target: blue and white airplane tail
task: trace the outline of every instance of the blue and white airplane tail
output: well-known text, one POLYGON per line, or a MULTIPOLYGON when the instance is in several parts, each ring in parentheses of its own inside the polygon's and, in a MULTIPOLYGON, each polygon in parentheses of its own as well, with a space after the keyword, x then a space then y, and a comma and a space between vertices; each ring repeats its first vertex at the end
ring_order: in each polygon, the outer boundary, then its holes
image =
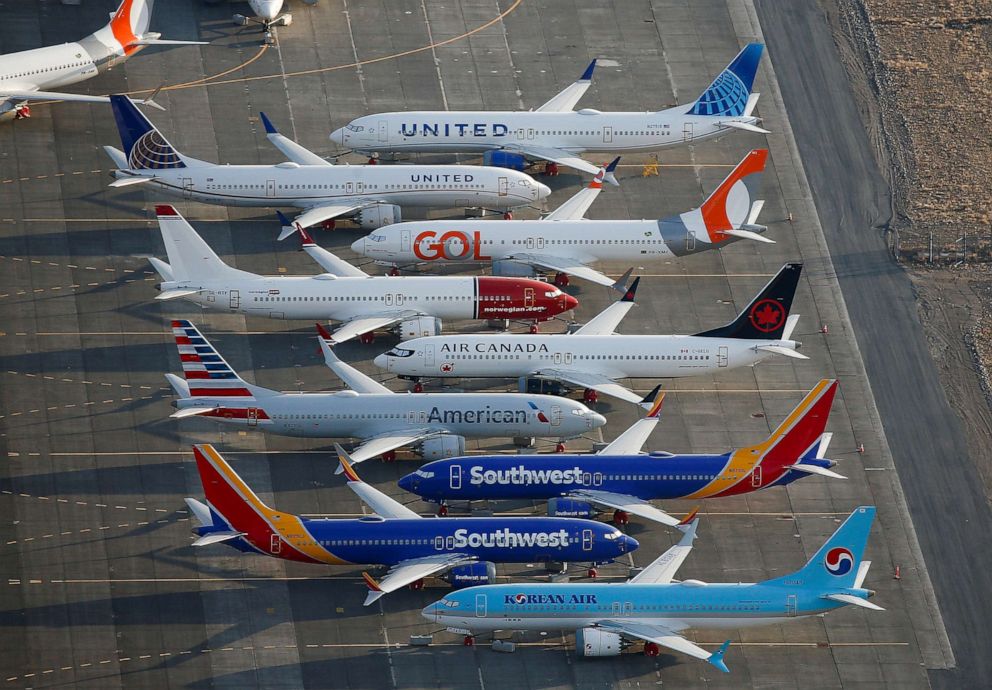
POLYGON ((734 117, 748 116, 753 109, 756 101, 751 98, 751 90, 764 47, 762 43, 751 43, 744 47, 731 63, 716 78, 694 103, 688 113, 694 115, 734 117))
POLYGON ((185 168, 188 162, 200 162, 182 155, 174 148, 134 104, 128 97, 113 94, 110 98, 116 124, 120 135, 123 148, 123 160, 115 155, 116 150, 107 150, 120 169, 153 170, 185 168))

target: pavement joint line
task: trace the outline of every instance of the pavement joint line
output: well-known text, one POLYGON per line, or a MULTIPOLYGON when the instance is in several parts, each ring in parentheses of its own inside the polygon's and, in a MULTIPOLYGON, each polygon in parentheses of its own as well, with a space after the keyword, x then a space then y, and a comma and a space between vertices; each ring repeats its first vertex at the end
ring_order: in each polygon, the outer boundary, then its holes
MULTIPOLYGON (((9 417, 13 417, 40 412, 43 410, 37 409, 33 409, 26 412, 12 412, 5 415, 0 415, 0 420, 9 417)), ((112 404, 136 400, 132 397, 129 397, 116 400, 114 399, 107 399, 100 401, 100 404, 112 404)), ((156 395, 141 396, 137 399, 144 400, 151 400, 156 399, 156 395)), ((68 409, 76 407, 78 404, 67 404, 55 409, 68 409)), ((82 406, 91 406, 97 404, 96 400, 81 403, 82 406)), ((54 408, 48 408, 46 411, 52 410, 54 408)), ((112 385, 110 384, 102 384, 105 385, 112 385)))
MULTIPOLYGON (((161 513, 174 513, 186 515, 188 511, 184 509, 151 508, 143 506, 136 506, 114 505, 113 508, 119 510, 124 510, 149 511, 161 513)), ((0 495, 4 495, 48 501, 52 500, 52 496, 43 496, 13 491, 8 489, 0 490, 0 495)), ((110 508, 109 504, 82 501, 78 500, 73 501, 63 498, 55 498, 56 502, 69 504, 71 502, 76 505, 103 508, 110 508)), ((63 532, 64 535, 70 532, 63 532)))

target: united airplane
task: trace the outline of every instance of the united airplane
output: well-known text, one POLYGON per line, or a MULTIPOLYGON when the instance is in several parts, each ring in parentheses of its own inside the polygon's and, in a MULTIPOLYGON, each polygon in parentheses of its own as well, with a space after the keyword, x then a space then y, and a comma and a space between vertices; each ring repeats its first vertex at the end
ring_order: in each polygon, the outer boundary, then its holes
POLYGON ((454 592, 422 610, 422 614, 429 622, 442 625, 452 632, 469 635, 498 630, 576 631, 576 654, 589 657, 617 656, 633 642, 644 642, 644 653, 657 657, 662 647, 707 661, 723 672, 729 672, 724 659, 731 641, 724 642, 716 651, 708 651, 683 636, 691 629, 733 629, 786 623, 792 620, 829 613, 848 605, 879 611, 885 610, 868 600, 875 592, 863 587, 871 562, 862 560, 876 508, 863 506, 858 507, 799 571, 757 583, 708 583, 695 579, 673 581, 677 571, 691 550, 697 522, 693 522, 679 543, 625 583, 527 584, 485 585, 454 592))
POLYGON ((594 60, 578 80, 535 110, 511 112, 466 111, 394 112, 362 116, 332 133, 330 139, 340 146, 366 153, 448 152, 455 153, 483 153, 489 161, 522 168, 526 159, 544 160, 596 174, 598 167, 577 155, 583 153, 656 151, 666 147, 688 144, 740 130, 768 134, 755 124, 760 120, 753 113, 759 96, 751 90, 763 50, 763 44, 753 43, 745 47, 694 103, 654 112, 603 112, 589 108, 573 110, 590 85, 595 64, 594 60))
POLYGON ((392 460, 396 449, 411 445, 427 460, 465 454, 465 438, 512 437, 544 437, 562 440, 579 436, 605 424, 606 419, 580 403, 553 396, 519 394, 457 393, 397 394, 337 358, 326 339, 318 338, 327 365, 349 388, 331 393, 283 393, 251 384, 242 379, 189 320, 173 320, 172 328, 185 378, 166 373, 166 377, 176 394, 174 418, 204 417, 240 428, 287 436, 318 438, 357 438, 361 443, 351 454, 355 463, 380 455, 392 460))
POLYGON ((372 564, 388 566, 387 575, 378 580, 363 572, 369 591, 365 603, 366 607, 383 595, 409 585, 419 589, 425 577, 446 573, 450 583, 459 586, 495 582, 495 564, 541 561, 607 563, 638 548, 638 542, 611 526, 577 519, 519 517, 426 519, 362 481, 347 462, 347 454, 338 446, 338 451, 347 468, 348 485, 375 513, 358 519, 306 519, 266 506, 211 445, 192 446, 207 503, 189 497, 185 501, 197 522, 195 547, 224 543, 243 552, 257 553, 298 562, 341 565, 372 564))
POLYGON ((432 502, 487 500, 549 500, 549 515, 591 516, 593 506, 615 509, 614 524, 625 524, 631 514, 674 527, 681 521, 649 503, 655 499, 706 499, 742 495, 775 486, 783 486, 805 476, 815 475, 844 478, 830 469, 837 463, 824 457, 832 434, 824 432, 837 387, 836 380, 821 380, 765 441, 718 455, 653 452, 644 455, 641 449, 658 421, 664 394, 659 393, 649 413, 597 454, 488 455, 454 458, 429 463, 401 479, 398 486, 432 502))
POLYGON ((31 111, 25 101, 43 101, 108 102, 108 97, 58 92, 53 90, 87 80, 119 65, 148 45, 198 45, 204 42, 163 40, 158 33, 148 31, 154 0, 123 0, 107 25, 77 42, 39 48, 0 56, 0 120, 30 118, 31 111))
POLYGON ((338 343, 359 336, 365 344, 373 342, 375 329, 393 328, 402 340, 440 333, 445 319, 508 319, 541 322, 574 308, 579 302, 553 285, 528 278, 435 276, 371 276, 317 245, 301 227, 302 247, 325 272, 314 276, 264 276, 229 267, 172 206, 158 205, 156 211, 169 263, 151 257, 151 264, 163 278, 157 300, 186 299, 207 308, 277 319, 335 320, 340 323, 331 336, 338 343))
POLYGON ((715 373, 732 368, 756 364, 773 355, 809 359, 798 351, 802 344, 790 338, 800 316, 789 314, 803 264, 789 262, 777 274, 730 324, 693 335, 618 335, 614 331, 633 304, 638 278, 620 299, 572 334, 481 334, 418 338, 403 343, 375 358, 374 363, 386 371, 406 377, 515 377, 551 380, 585 388, 585 402, 595 402, 599 392, 638 404, 643 398, 618 382, 627 378, 674 378, 715 373))
POLYGON ((760 235, 767 229, 755 223, 764 203, 757 196, 759 183, 767 158, 767 150, 751 150, 700 207, 678 215, 656 220, 587 220, 582 217, 601 187, 610 168, 600 170, 589 186, 548 216, 539 220, 447 220, 406 222, 383 227, 352 244, 353 250, 378 262, 401 267, 420 263, 435 264, 454 262, 491 263, 494 275, 534 275, 536 271, 555 271, 555 283, 561 287, 568 286, 570 274, 606 286, 615 282, 590 265, 599 261, 635 261, 680 257, 721 247, 740 239, 774 242, 760 235))
POLYGON ((177 151, 131 101, 122 96, 110 96, 123 148, 103 147, 116 166, 112 188, 143 184, 155 191, 193 201, 230 206, 263 207, 294 207, 303 211, 294 220, 304 227, 344 217, 352 218, 363 228, 372 229, 401 220, 401 207, 477 207, 505 210, 541 201, 551 193, 549 188, 523 173, 502 168, 454 165, 408 166, 334 165, 278 132, 264 114, 260 114, 269 140, 290 160, 274 165, 220 165, 192 158, 177 151))

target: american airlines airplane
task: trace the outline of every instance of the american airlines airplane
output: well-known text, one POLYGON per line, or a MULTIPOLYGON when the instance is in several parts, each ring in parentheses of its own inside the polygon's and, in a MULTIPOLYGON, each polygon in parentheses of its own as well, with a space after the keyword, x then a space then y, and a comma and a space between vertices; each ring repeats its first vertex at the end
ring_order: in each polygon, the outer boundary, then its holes
POLYGON ((383 227, 352 244, 352 249, 380 263, 400 267, 424 263, 492 263, 493 275, 535 275, 537 271, 554 271, 557 286, 568 286, 570 274, 606 286, 616 282, 591 266, 595 261, 634 261, 680 257, 721 247, 740 239, 773 243, 761 235, 767 228, 755 223, 765 201, 756 198, 769 151, 763 149, 750 151, 700 207, 684 213, 657 220, 589 220, 582 218, 601 187, 607 169, 600 170, 588 187, 541 220, 438 220, 405 222, 383 227))
POLYGON ((627 378, 674 378, 716 373, 726 369, 754 365, 773 355, 809 359, 797 351, 802 345, 790 338, 800 316, 789 315, 803 263, 788 263, 776 275, 735 319, 725 326, 692 335, 616 335, 615 330, 632 305, 638 278, 621 299, 571 334, 480 334, 417 338, 404 343, 375 358, 374 363, 385 371, 405 377, 515 377, 544 379, 584 387, 584 401, 596 402, 597 392, 640 404, 643 398, 618 382, 627 378))
POLYGON ((104 149, 117 166, 111 188, 142 184, 169 195, 223 206, 272 207, 295 207, 303 211, 294 221, 304 227, 343 217, 353 218, 363 228, 372 229, 401 220, 401 206, 434 207, 475 207, 504 210, 539 202, 550 194, 550 189, 524 173, 500 168, 472 166, 410 166, 334 165, 279 133, 264 114, 260 114, 270 141, 290 159, 275 165, 220 165, 192 158, 177 151, 131 101, 121 95, 110 98, 124 151, 106 145, 104 149))
POLYGON ((739 130, 767 134, 753 114, 758 98, 751 90, 763 50, 763 44, 753 43, 745 47, 691 106, 678 106, 655 112, 602 112, 588 107, 574 112, 574 107, 590 86, 595 60, 581 78, 535 110, 514 112, 461 111, 391 112, 360 117, 332 133, 329 139, 340 146, 364 153, 399 153, 418 152, 483 153, 490 162, 522 169, 528 159, 544 160, 594 174, 599 167, 576 155, 583 153, 656 151, 666 147, 693 143, 739 130))
MULTIPOLYGON (((77 42, 39 48, 0 56, 0 120, 30 118, 30 108, 24 101, 52 100, 107 103, 107 97, 57 92, 52 90, 87 80, 120 64, 148 45, 201 45, 205 42, 163 40, 158 33, 148 32, 154 0, 123 0, 107 25, 77 42)), ((152 101, 143 102, 155 105, 152 101)))
POLYGON ((375 330, 391 326, 402 340, 441 333, 443 319, 522 320, 538 323, 575 308, 579 301, 552 285, 528 278, 439 276, 371 276, 319 246, 300 228, 303 248, 326 272, 313 276, 264 276, 229 267, 172 206, 158 205, 156 211, 169 262, 152 257, 150 262, 163 279, 156 300, 186 299, 207 308, 278 319, 334 320, 341 322, 330 337, 337 343, 359 336, 365 344, 373 342, 375 330))
POLYGON ((413 589, 421 589, 425 577, 446 573, 446 578, 455 588, 496 582, 496 563, 571 562, 609 563, 638 549, 638 542, 611 525, 571 518, 509 517, 455 517, 444 520, 425 518, 361 480, 348 461, 348 455, 340 446, 336 448, 350 487, 375 513, 356 519, 309 519, 275 510, 264 503, 211 445, 192 446, 207 503, 188 497, 185 502, 198 523, 194 548, 224 543, 240 551, 311 564, 372 564, 388 566, 388 572, 378 581, 367 572, 362 574, 369 589, 364 605, 368 606, 384 595, 409 585, 413 589))
POLYGON ((190 321, 174 319, 171 323, 185 378, 166 373, 166 377, 176 394, 174 418, 203 417, 244 429, 259 430, 278 435, 311 438, 359 438, 360 444, 350 456, 355 463, 380 455, 393 460, 396 449, 412 445, 426 460, 463 455, 467 438, 509 437, 566 439, 576 437, 605 425, 606 419, 580 403, 554 396, 507 393, 496 395, 489 393, 396 393, 338 359, 325 338, 318 338, 327 365, 349 388, 332 393, 284 393, 250 384, 242 379, 190 321))
POLYGON ((421 611, 424 619, 466 636, 465 645, 472 644, 472 634, 493 631, 576 631, 576 654, 587 657, 611 657, 620 655, 630 641, 644 643, 644 655, 656 658, 663 648, 707 661, 722 672, 730 672, 724 660, 730 639, 711 652, 685 637, 691 629, 739 629, 782 624, 810 616, 821 615, 852 605, 872 611, 885 610, 869 600, 875 593, 863 586, 872 562, 862 559, 876 511, 871 505, 856 508, 800 570, 756 583, 709 583, 694 579, 674 580, 679 568, 691 551, 698 520, 694 520, 679 542, 625 583, 598 584, 584 583, 541 583, 482 585, 453 592, 421 611))

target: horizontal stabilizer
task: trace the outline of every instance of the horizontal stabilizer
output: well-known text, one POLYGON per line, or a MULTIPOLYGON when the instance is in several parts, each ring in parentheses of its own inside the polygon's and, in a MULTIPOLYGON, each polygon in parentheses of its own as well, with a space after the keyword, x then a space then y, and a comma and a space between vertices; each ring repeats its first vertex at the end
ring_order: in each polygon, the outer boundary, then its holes
POLYGON ((885 609, 863 598, 847 594, 829 594, 822 597, 826 599, 877 611, 884 611, 885 609))
POLYGON ((742 229, 729 229, 718 231, 722 234, 739 238, 752 240, 764 243, 775 243, 775 241, 756 232, 742 229))
POLYGON ((731 127, 737 129, 754 133, 765 134, 771 134, 770 131, 752 124, 736 121, 725 121, 718 123, 724 126, 731 127))
POLYGON ((156 178, 153 177, 127 177, 118 179, 110 183, 108 186, 114 188, 118 188, 151 182, 156 178))
POLYGON ((190 398, 191 395, 188 383, 185 379, 170 373, 166 373, 165 377, 170 385, 178 396, 182 398, 190 398))
POLYGON ((191 545, 195 547, 205 546, 235 539, 245 536, 244 532, 225 531, 223 532, 213 532, 198 538, 191 545))
POLYGON ((155 297, 156 300, 166 301, 181 298, 192 296, 200 293, 202 290, 194 289, 175 289, 162 292, 155 297))
POLYGON ((173 281, 175 278, 171 266, 167 263, 155 257, 148 257, 149 262, 157 273, 166 281, 173 281))
POLYGON ((170 418, 178 419, 182 419, 201 415, 209 413, 219 409, 218 407, 192 407, 181 409, 170 415, 170 418))
POLYGON ((799 463, 789 466, 789 469, 791 469, 811 474, 815 474, 826 477, 838 479, 847 479, 847 477, 828 469, 815 465, 799 463))
POLYGON ((190 513, 195 517, 201 526, 212 526, 214 523, 209 507, 196 499, 187 497, 184 500, 189 509, 190 513))
POLYGON ((210 42, 200 41, 193 41, 175 40, 155 38, 140 38, 129 43, 128 46, 161 46, 184 45, 208 45, 210 42))
POLYGON ((764 351, 796 359, 804 360, 808 360, 809 357, 793 349, 778 345, 761 345, 756 347, 757 350, 764 351))

